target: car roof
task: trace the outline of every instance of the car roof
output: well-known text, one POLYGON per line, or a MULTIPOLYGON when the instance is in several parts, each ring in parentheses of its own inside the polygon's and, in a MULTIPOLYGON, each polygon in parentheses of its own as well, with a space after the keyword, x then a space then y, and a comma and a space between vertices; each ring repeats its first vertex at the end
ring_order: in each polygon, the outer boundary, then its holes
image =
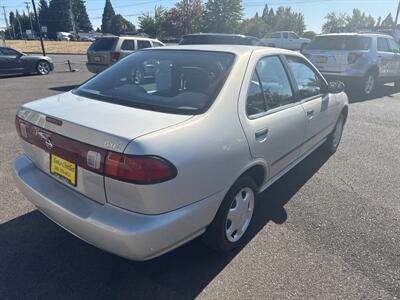
POLYGON ((196 36, 214 36, 227 37, 231 37, 248 38, 255 38, 257 37, 243 35, 239 34, 235 34, 219 33, 192 33, 194 34, 189 34, 182 36, 182 38, 196 36))
POLYGON ((183 50, 202 51, 221 52, 225 52, 232 53, 238 56, 245 55, 254 52, 264 51, 266 55, 281 54, 293 55, 302 57, 302 55, 297 52, 292 51, 288 50, 270 47, 261 46, 245 45, 237 45, 217 44, 219 45, 209 44, 205 45, 186 45, 168 46, 160 48, 147 48, 140 51, 173 50, 183 50))
POLYGON ((336 33, 322 34, 317 36, 356 36, 373 37, 391 37, 390 35, 382 33, 360 33, 355 32, 351 33, 336 33))

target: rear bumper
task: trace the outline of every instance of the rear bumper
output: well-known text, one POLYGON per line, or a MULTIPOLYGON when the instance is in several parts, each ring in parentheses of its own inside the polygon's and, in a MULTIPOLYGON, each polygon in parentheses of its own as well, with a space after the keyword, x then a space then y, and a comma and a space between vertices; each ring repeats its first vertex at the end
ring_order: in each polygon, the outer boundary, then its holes
POLYGON ((110 66, 105 65, 101 65, 92 63, 86 63, 87 68, 90 72, 95 73, 96 73, 96 74, 101 72, 108 68, 110 66))
POLYGON ((210 197, 180 209, 168 213, 157 215, 144 215, 128 211, 109 204, 100 204, 66 187, 38 169, 26 155, 22 155, 13 162, 13 172, 18 187, 28 200, 34 204, 43 214, 68 231, 85 241, 97 247, 120 256, 133 260, 145 260, 153 258, 171 250, 200 235, 204 232, 206 227, 212 220, 223 198, 223 191, 210 197))

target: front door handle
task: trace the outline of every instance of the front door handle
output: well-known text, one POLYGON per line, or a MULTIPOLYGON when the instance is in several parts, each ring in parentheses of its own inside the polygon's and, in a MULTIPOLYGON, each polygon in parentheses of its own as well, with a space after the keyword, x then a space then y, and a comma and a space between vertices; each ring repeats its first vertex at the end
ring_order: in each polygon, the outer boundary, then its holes
POLYGON ((256 131, 255 136, 256 141, 260 143, 264 143, 267 139, 268 134, 269 130, 270 129, 266 128, 264 129, 263 129, 256 131))
POLYGON ((308 118, 312 118, 314 115, 314 110, 309 110, 311 111, 307 111, 307 116, 308 118))

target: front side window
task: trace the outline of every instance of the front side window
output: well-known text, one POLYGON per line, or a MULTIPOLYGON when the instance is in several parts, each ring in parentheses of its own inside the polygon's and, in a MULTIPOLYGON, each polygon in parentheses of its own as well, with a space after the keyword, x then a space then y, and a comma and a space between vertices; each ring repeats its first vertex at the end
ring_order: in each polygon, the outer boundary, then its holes
POLYGON ((389 52, 389 46, 386 38, 378 38, 378 51, 387 52, 389 52))
POLYGON ((389 46, 390 50, 390 52, 397 53, 399 53, 399 46, 396 41, 392 39, 388 39, 389 46))
POLYGON ((198 114, 204 112, 214 100, 225 82, 234 61, 234 54, 222 52, 182 50, 168 50, 159 49, 155 50, 147 50, 135 52, 126 58, 90 80, 73 92, 81 96, 121 105, 141 108, 150 110, 181 114, 198 114))
POLYGON ((138 49, 141 49, 150 48, 151 46, 150 42, 145 40, 139 40, 137 41, 138 49))
POLYGON ((293 74, 298 87, 299 92, 302 99, 309 98, 321 94, 322 90, 323 83, 319 76, 302 58, 296 57, 287 57, 287 60, 289 67, 293 74))
POLYGON ((289 36, 291 39, 298 39, 299 37, 294 33, 290 33, 289 36))
POLYGON ((132 51, 136 50, 135 49, 135 44, 134 40, 126 40, 122 42, 121 50, 132 51))
POLYGON ((1 53, 2 51, 3 55, 10 56, 15 56, 15 58, 18 54, 18 52, 12 49, 6 48, 1 48, 1 53))

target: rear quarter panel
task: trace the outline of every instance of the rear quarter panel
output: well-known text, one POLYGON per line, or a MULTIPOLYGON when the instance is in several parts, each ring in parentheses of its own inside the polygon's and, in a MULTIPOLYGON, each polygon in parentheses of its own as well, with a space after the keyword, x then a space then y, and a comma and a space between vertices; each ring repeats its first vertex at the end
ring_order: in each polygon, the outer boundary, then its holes
POLYGON ((178 125, 145 135, 134 140, 126 148, 125 153, 139 155, 158 155, 168 160, 175 165, 178 171, 177 177, 172 180, 163 183, 152 185, 137 185, 121 182, 106 178, 105 182, 108 201, 118 206, 122 206, 136 212, 151 214, 157 214, 174 210, 201 200, 222 191, 226 192, 244 170, 245 166, 251 163, 251 159, 247 142, 237 115, 237 103, 241 86, 246 69, 249 56, 242 57, 237 59, 232 71, 219 95, 207 112, 178 125))

